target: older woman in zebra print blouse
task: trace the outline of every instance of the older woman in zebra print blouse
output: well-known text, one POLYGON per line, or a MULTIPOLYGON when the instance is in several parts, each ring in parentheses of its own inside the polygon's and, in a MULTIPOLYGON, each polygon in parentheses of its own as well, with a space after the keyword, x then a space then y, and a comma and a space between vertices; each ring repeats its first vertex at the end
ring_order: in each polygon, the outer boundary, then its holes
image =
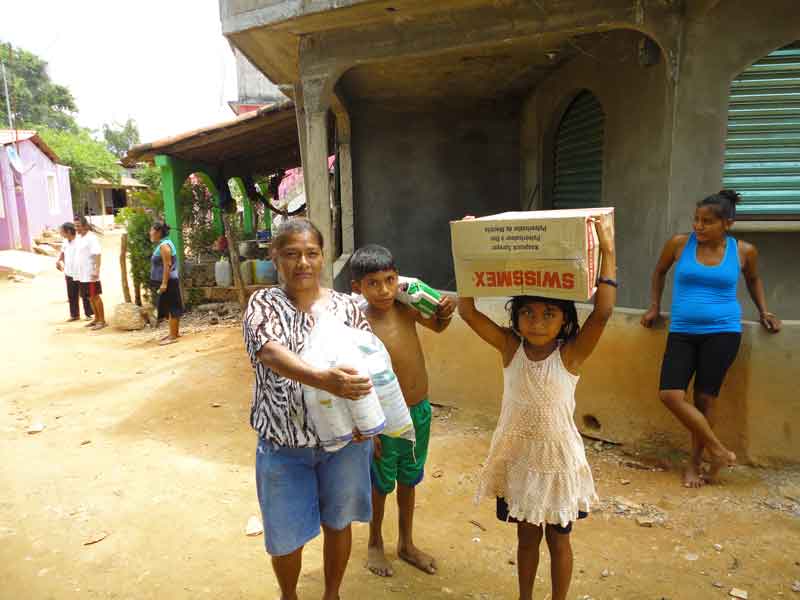
POLYGON ((272 243, 272 256, 281 277, 282 287, 260 290, 251 296, 243 323, 245 344, 257 376, 251 410, 251 424, 258 434, 256 461, 257 490, 264 524, 265 542, 284 599, 295 599, 303 546, 319 534, 321 526, 325 539, 325 599, 337 598, 350 553, 352 521, 369 522, 371 517, 370 445, 353 442, 335 452, 324 451, 304 405, 302 391, 303 384, 328 391, 338 396, 357 400, 368 394, 372 386, 369 379, 346 367, 317 370, 303 362, 300 356, 313 326, 312 306, 321 304, 349 326, 369 330, 368 322, 357 305, 350 297, 322 287, 320 280, 323 264, 323 239, 318 229, 307 219, 293 219, 281 225, 272 243))

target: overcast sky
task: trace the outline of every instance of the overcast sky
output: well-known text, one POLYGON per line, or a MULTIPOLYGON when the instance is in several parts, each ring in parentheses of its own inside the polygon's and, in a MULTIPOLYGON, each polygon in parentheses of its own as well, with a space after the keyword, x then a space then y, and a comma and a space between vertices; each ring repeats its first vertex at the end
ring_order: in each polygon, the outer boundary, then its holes
POLYGON ((118 0, 3 0, 0 12, 0 39, 35 53, 47 62, 52 81, 69 87, 76 99, 79 124, 99 130, 103 123, 123 122, 129 117, 136 119, 144 143, 234 117, 226 102, 237 99, 234 55, 221 32, 217 0, 140 0, 133 2, 118 0))

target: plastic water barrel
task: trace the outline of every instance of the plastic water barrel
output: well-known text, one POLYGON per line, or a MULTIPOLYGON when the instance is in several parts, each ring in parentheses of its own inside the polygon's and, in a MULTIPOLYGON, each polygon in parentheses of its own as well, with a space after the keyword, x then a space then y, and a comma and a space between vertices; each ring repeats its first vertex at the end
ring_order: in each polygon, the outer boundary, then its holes
POLYGON ((215 279, 217 287, 232 287, 232 269, 230 263, 226 260, 222 259, 215 263, 215 279))
POLYGON ((254 281, 254 275, 253 262, 255 261, 249 260, 245 260, 240 263, 240 271, 243 283, 245 286, 249 286, 253 285, 254 281))
POLYGON ((268 283, 275 284, 278 280, 278 276, 277 269, 272 261, 268 259, 267 263, 268 263, 267 267, 268 283))
POLYGON ((257 260, 255 263, 255 283, 262 285, 271 284, 275 283, 277 276, 276 270, 274 264, 269 260, 257 260))

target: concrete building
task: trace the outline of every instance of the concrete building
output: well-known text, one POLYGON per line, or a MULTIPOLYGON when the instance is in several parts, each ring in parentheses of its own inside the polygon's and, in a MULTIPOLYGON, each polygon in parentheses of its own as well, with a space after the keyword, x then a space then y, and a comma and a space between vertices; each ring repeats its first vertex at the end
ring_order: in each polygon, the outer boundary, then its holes
MULTIPOLYGON (((340 227, 344 240, 342 256, 328 256, 328 276, 345 286, 347 257, 352 248, 371 242, 383 243, 395 251, 400 269, 448 290, 454 287, 448 221, 469 214, 481 215, 510 210, 606 205, 616 206, 619 247, 620 306, 636 310, 649 304, 649 278, 660 248, 671 234, 689 230, 695 202, 724 186, 738 189, 745 197, 735 235, 758 245, 770 308, 784 319, 800 319, 800 279, 794 259, 800 252, 800 8, 796 0, 540 0, 536 1, 422 0, 219 0, 224 34, 252 64, 295 99, 310 215, 329 236, 340 227), (341 223, 332 222, 325 160, 330 152, 339 156, 341 223)), ((754 332, 741 356, 773 356, 777 368, 789 367, 799 324, 789 324, 779 344, 754 332)), ((620 383, 632 406, 641 406, 642 435, 656 430, 656 382, 646 380, 647 394, 620 383)), ((742 441, 739 448, 761 447, 751 456, 800 457, 800 437, 787 423, 777 428, 789 437, 771 454, 769 441, 742 441)), ((747 388, 739 406, 742 423, 759 417, 756 408, 765 406, 758 390, 747 388)), ((457 377, 466 402, 484 388, 466 377, 457 377)), ((787 382, 778 392, 784 409, 797 408, 794 391, 787 382)), ((611 403, 597 419, 610 424, 611 403)), ((747 318, 755 316, 751 304, 742 296, 747 318)), ((469 353, 466 338, 457 347, 469 353)), ((634 328, 637 319, 620 320, 634 328)), ((659 354, 646 358, 657 365, 659 354)))
POLYGON ((236 115, 257 110, 262 107, 267 105, 286 101, 286 97, 275 84, 268 79, 239 51, 233 46, 233 51, 236 62, 238 99, 228 103, 236 115))
POLYGON ((13 249, 33 250, 34 240, 46 229, 56 229, 66 221, 72 221, 73 215, 69 175, 69 167, 60 164, 56 155, 34 130, 0 130, 0 250, 13 249))
POLYGON ((92 179, 89 186, 84 190, 80 192, 78 207, 79 213, 87 217, 93 225, 104 228, 113 226, 116 214, 123 208, 129 205, 133 199, 133 193, 148 187, 133 177, 133 169, 120 167, 120 177, 118 182, 111 182, 103 178, 92 179))

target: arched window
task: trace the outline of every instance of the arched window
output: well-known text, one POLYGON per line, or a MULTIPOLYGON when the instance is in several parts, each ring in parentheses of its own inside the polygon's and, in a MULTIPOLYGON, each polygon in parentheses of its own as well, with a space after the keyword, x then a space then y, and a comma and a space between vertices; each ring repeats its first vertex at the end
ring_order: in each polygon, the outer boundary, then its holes
POLYGON ((600 207, 602 200, 603 147, 604 143, 604 114, 598 99, 590 91, 583 91, 576 96, 565 112, 558 127, 555 140, 552 205, 554 209, 600 207))
POLYGON ((737 212, 750 217, 796 215, 800 214, 800 41, 770 53, 754 63, 733 80, 730 91, 723 186, 735 189, 742 195, 743 201, 737 212))

